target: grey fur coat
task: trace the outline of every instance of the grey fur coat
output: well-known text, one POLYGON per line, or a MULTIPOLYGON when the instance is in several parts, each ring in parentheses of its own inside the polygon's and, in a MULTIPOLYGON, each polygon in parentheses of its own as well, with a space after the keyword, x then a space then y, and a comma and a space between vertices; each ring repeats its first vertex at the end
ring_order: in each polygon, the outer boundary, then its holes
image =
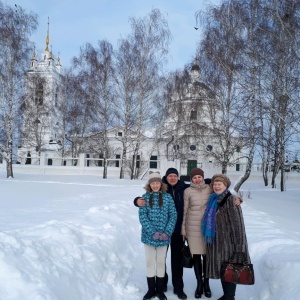
POLYGON ((221 266, 224 261, 227 261, 236 253, 234 261, 242 263, 245 257, 250 262, 246 235, 244 221, 241 206, 236 206, 234 203, 234 196, 228 191, 218 199, 218 206, 216 214, 216 233, 215 242, 212 244, 207 244, 207 277, 215 279, 220 278, 220 274, 221 266))

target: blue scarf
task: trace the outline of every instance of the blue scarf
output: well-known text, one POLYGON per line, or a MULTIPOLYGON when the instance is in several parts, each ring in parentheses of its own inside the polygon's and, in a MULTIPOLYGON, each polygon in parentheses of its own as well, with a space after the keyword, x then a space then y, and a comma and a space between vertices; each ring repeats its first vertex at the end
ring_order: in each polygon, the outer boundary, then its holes
POLYGON ((202 226, 202 233, 204 237, 205 242, 211 244, 213 244, 215 238, 216 232, 216 226, 215 221, 216 223, 216 217, 217 205, 218 205, 217 201, 222 194, 216 194, 214 193, 210 195, 208 203, 203 217, 202 226))

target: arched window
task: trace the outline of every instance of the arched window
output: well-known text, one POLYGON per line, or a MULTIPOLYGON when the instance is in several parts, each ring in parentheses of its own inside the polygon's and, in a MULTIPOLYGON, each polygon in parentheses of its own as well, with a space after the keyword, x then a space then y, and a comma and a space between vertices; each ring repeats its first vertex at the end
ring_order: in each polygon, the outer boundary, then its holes
POLYGON ((192 110, 190 116, 190 120, 192 121, 193 120, 197 120, 197 111, 196 110, 192 110))
POLYGON ((38 105, 42 105, 43 103, 43 85, 44 84, 40 83, 37 88, 35 94, 35 104, 38 105))

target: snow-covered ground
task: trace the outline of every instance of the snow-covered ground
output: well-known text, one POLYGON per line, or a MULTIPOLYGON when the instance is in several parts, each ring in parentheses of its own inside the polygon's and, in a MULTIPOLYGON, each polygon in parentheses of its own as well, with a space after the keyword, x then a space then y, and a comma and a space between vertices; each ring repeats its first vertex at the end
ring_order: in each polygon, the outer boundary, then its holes
MULTIPOLYGON (((4 171, 0 171, 0 300, 129 300, 142 299, 147 289, 146 282, 144 252, 140 239, 140 227, 137 208, 132 205, 134 197, 142 194, 145 181, 136 181, 113 179, 104 180, 97 176, 84 176, 16 174, 14 179, 6 179, 4 171)), ((241 187, 244 195, 243 209, 251 257, 255 270, 256 282, 254 286, 237 286, 236 300, 258 299, 265 300, 295 300, 300 298, 300 181, 287 182, 287 192, 282 192, 264 187, 262 181, 250 181, 241 187)), ((193 299, 196 282, 192 269, 184 269, 185 290, 189 299, 193 299)), ((219 280, 211 280, 212 299, 217 299, 223 294, 219 280)), ((166 295, 170 300, 178 299, 173 293, 170 280, 166 295)), ((171 276, 168 258, 168 269, 171 276)))

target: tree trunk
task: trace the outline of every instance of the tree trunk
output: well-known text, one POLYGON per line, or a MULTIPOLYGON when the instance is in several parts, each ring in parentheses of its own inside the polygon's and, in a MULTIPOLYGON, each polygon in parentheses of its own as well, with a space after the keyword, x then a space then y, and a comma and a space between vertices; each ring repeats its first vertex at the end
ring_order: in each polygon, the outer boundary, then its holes
POLYGON ((103 171, 103 179, 107 179, 107 159, 104 154, 103 162, 104 166, 103 171))
POLYGON ((121 161, 120 175, 120 179, 124 179, 125 169, 125 165, 126 153, 126 149, 124 145, 123 144, 123 149, 121 161))
POLYGON ((6 162, 7 178, 13 178, 13 173, 12 160, 10 159, 11 160, 7 160, 6 162))
POLYGON ((262 165, 262 171, 264 183, 265 186, 268 186, 268 175, 269 161, 265 161, 267 162, 263 162, 262 165))
MULTIPOLYGON (((255 105, 255 71, 254 67, 253 54, 251 57, 251 66, 252 64, 251 73, 251 90, 250 107, 251 111, 250 118, 250 130, 249 147, 250 149, 245 173, 236 184, 234 187, 234 191, 238 192, 243 183, 248 179, 251 173, 251 170, 254 156, 255 148, 255 127, 256 123, 255 112, 256 112, 255 105)), ((250 30, 250 41, 252 41, 252 30, 250 30)))

